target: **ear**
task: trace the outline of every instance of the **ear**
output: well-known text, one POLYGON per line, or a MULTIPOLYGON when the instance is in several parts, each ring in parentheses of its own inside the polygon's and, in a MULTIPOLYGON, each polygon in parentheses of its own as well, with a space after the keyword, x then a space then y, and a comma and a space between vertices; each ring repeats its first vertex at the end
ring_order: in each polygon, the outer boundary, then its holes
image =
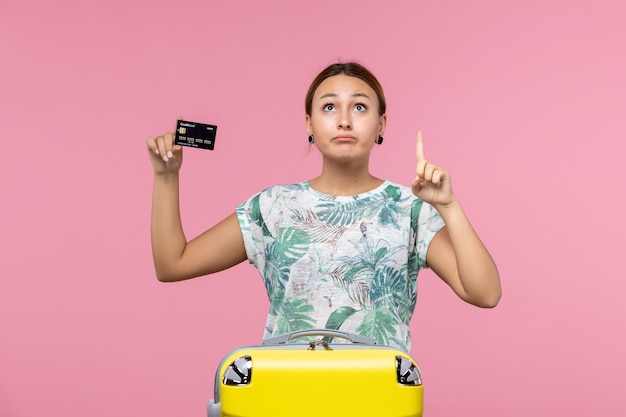
POLYGON ((383 136, 386 126, 387 118, 386 114, 384 114, 380 116, 379 129, 379 136, 383 136))
POLYGON ((311 118, 309 114, 307 114, 305 119, 305 123, 307 132, 309 135, 313 133, 312 131, 311 118))

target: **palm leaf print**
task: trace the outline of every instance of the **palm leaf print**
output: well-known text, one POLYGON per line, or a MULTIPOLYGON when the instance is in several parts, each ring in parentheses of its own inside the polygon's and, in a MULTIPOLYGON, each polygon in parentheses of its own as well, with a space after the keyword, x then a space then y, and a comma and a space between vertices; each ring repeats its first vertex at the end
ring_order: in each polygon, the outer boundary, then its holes
POLYGON ((372 238, 362 238, 357 241, 351 241, 358 253, 358 256, 346 257, 340 257, 338 260, 343 262, 351 268, 346 274, 349 280, 354 276, 365 274, 371 277, 379 266, 389 263, 394 264, 393 256, 399 251, 404 249, 401 247, 389 248, 389 243, 384 240, 379 240, 374 246, 372 238))
POLYGON ((339 240, 339 239, 347 229, 346 227, 338 225, 323 222, 317 217, 313 211, 297 208, 292 211, 291 218, 301 225, 301 229, 307 233, 311 241, 316 242, 331 242, 339 240))
MULTIPOLYGON (((325 329, 338 330, 345 321, 357 312, 357 310, 349 306, 344 306, 334 310, 329 317, 325 326, 325 329)), ((333 338, 327 336, 323 338, 328 343, 332 342, 333 338)))
POLYGON ((395 335, 394 321, 385 310, 376 308, 367 311, 362 323, 356 328, 356 332, 361 335, 373 338, 377 341, 378 344, 384 345, 388 345, 390 338, 395 335))
POLYGON ((412 204, 411 211, 411 226, 414 230, 417 227, 419 214, 422 206, 423 204, 423 200, 419 199, 414 200, 412 204))
POLYGON ((407 283, 405 273, 405 268, 398 270, 389 266, 385 266, 384 268, 377 270, 372 281, 372 287, 370 293, 370 297, 374 305, 379 308, 392 312, 393 316, 404 323, 408 323, 413 311, 414 303, 407 290, 407 283))
POLYGON ((418 228, 420 227, 419 222, 419 215, 424 203, 422 199, 417 199, 412 203, 411 214, 411 229, 410 242, 412 246, 415 250, 410 250, 409 265, 413 268, 418 268, 426 265, 426 261, 425 256, 418 253, 420 248, 414 248, 417 244, 418 228))
POLYGON ((262 217, 260 205, 260 194, 254 197, 250 202, 249 207, 249 212, 250 222, 257 225, 261 226, 264 236, 272 236, 266 225, 262 217))
POLYGON ((398 314, 401 321, 407 324, 409 324, 414 311, 416 306, 417 296, 417 292, 407 288, 406 296, 399 300, 398 304, 398 314))
POLYGON ((395 205, 390 202, 384 205, 381 209, 379 215, 379 220, 382 225, 391 225, 396 228, 400 228, 400 226, 396 220, 400 214, 402 210, 402 206, 395 205))
POLYGON ((411 197, 408 196, 403 199, 401 190, 397 187, 393 186, 388 186, 385 190, 386 197, 381 194, 374 195, 363 199, 356 199, 347 203, 339 204, 335 202, 324 203, 319 205, 321 209, 317 214, 320 219, 325 222, 346 227, 351 225, 363 218, 370 218, 377 214, 382 225, 392 225, 398 229, 397 216, 404 213, 405 209, 399 203, 407 200, 411 197))
POLYGON ((408 196, 402 199, 402 191, 397 187, 393 186, 389 186, 385 189, 385 193, 390 197, 388 199, 384 199, 379 214, 379 220, 382 225, 392 225, 396 228, 401 228, 397 221, 398 216, 404 215, 406 213, 406 209, 401 205, 397 203, 405 201, 409 198, 408 196))
POLYGON ((273 199, 273 191, 275 190, 277 194, 277 199, 280 194, 285 194, 289 195, 291 191, 305 191, 306 187, 301 183, 294 183, 292 184, 282 184, 279 186, 267 188, 264 192, 270 199, 273 199))
POLYGON ((392 257, 397 252, 402 249, 401 247, 390 250, 389 245, 386 241, 380 241, 374 246, 372 239, 368 238, 362 238, 357 242, 352 242, 358 252, 358 256, 345 256, 337 259, 341 263, 333 270, 329 273, 335 285, 343 289, 348 295, 351 300, 363 308, 372 308, 372 303, 370 283, 376 272, 383 265, 388 264, 395 264, 392 257))
POLYGON ((276 244, 274 252, 274 256, 281 266, 289 266, 304 256, 307 252, 309 248, 310 242, 308 235, 301 230, 289 227, 279 229, 276 240, 276 244))
POLYGON ((368 218, 379 211, 384 202, 381 196, 375 196, 368 198, 358 199, 340 204, 333 202, 324 203, 317 205, 322 209, 317 212, 318 218, 324 222, 331 224, 347 227, 359 221, 363 218, 368 218))
POLYGON ((369 297, 370 288, 367 282, 367 278, 364 274, 360 275, 354 275, 348 276, 346 273, 346 269, 345 265, 341 265, 332 270, 329 274, 335 286, 341 288, 353 302, 364 308, 370 307, 371 305, 369 297))
MULTIPOLYGON (((265 283, 266 289, 270 300, 279 300, 283 298, 285 294, 285 287, 289 277, 291 265, 301 258, 307 253, 309 246, 309 240, 306 234, 299 230, 291 228, 284 228, 279 230, 275 241, 267 246, 265 255, 266 259, 264 271, 265 283)), ((276 306, 272 303, 270 306, 270 313, 275 313, 276 306)))
POLYGON ((279 305, 280 314, 276 324, 277 329, 279 333, 284 333, 314 328, 315 320, 311 316, 311 314, 314 310, 313 306, 307 303, 306 299, 298 298, 300 299, 286 300, 279 305))
POLYGON ((334 310, 329 317, 325 326, 325 329, 338 330, 345 321, 350 317, 358 311, 349 306, 344 306, 334 310))
POLYGON ((389 197, 392 201, 396 202, 403 201, 401 200, 402 194, 402 192, 399 187, 394 186, 390 185, 391 186, 386 187, 384 191, 389 197))
POLYGON ((286 284, 289 278, 289 267, 281 266, 269 261, 269 257, 265 265, 264 275, 265 279, 264 281, 269 300, 270 300, 270 314, 275 315, 278 307, 275 303, 279 303, 284 299, 286 291, 286 284))
POLYGON ((417 236, 417 232, 419 215, 421 208, 423 204, 423 200, 419 199, 415 199, 412 204, 410 216, 411 220, 410 219, 411 229, 411 242, 416 242, 417 236))

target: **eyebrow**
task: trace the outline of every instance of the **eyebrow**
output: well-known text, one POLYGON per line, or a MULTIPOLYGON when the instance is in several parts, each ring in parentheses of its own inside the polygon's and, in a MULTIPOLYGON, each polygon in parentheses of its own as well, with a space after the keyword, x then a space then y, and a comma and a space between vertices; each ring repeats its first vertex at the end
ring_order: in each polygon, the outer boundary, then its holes
MULTIPOLYGON (((334 93, 328 93, 321 96, 320 99, 329 98, 333 98, 338 97, 338 95, 334 93)), ((352 97, 364 97, 368 99, 371 99, 367 94, 363 93, 355 93, 350 96, 352 97)))

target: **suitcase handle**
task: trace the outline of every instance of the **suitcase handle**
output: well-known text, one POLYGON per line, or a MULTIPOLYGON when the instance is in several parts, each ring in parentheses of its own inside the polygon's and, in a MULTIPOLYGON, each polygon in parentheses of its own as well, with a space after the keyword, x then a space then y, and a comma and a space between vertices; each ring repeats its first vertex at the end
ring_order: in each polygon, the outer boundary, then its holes
POLYGON ((353 343, 373 345, 377 343, 375 339, 355 334, 333 330, 323 329, 312 329, 308 330, 296 331, 283 334, 263 340, 264 345, 284 344, 293 339, 310 336, 337 337, 348 340, 353 343))

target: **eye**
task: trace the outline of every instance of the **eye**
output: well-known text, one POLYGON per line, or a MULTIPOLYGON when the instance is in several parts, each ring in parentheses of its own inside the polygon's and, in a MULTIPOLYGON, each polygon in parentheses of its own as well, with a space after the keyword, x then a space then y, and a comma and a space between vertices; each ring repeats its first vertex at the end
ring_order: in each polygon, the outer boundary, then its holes
POLYGON ((322 107, 324 111, 333 111, 335 110, 335 106, 333 104, 329 103, 326 104, 322 107))
POLYGON ((355 111, 360 112, 362 112, 366 110, 368 108, 363 104, 359 103, 354 106, 355 111))

